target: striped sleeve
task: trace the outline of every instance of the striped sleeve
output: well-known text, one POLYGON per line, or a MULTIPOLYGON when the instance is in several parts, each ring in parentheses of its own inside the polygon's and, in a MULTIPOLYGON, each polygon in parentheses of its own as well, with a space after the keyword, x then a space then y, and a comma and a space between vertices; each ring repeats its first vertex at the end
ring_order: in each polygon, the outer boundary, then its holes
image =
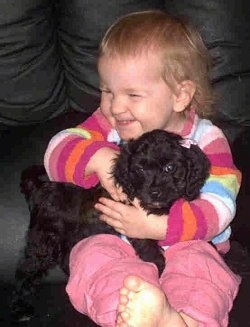
POLYGON ((107 141, 107 135, 111 128, 98 109, 97 111, 84 122, 73 128, 69 128, 58 133, 51 139, 45 152, 44 159, 44 165, 50 180, 65 182, 70 182, 85 188, 89 188, 97 184, 99 181, 96 175, 94 174, 87 176, 85 174, 85 168, 89 160, 97 150, 103 147, 110 147, 117 149, 116 145, 107 141))
POLYGON ((171 245, 179 241, 201 239, 210 241, 216 236, 224 231, 229 226, 235 215, 236 207, 236 198, 239 191, 241 180, 241 174, 234 164, 228 143, 222 131, 215 126, 211 126, 200 138, 199 145, 208 157, 211 163, 210 175, 203 187, 199 198, 190 202, 181 199, 177 200, 171 208, 169 214, 167 231, 165 240, 160 242, 160 245, 171 245))

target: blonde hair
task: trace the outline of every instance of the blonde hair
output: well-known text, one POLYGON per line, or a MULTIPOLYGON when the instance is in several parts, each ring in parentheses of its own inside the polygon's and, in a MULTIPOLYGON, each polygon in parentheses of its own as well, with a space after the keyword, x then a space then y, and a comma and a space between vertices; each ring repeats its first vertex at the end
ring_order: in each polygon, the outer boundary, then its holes
POLYGON ((165 12, 153 10, 151 11, 135 12, 122 17, 115 22, 107 31, 102 40, 99 50, 99 58, 104 55, 113 56, 118 56, 122 58, 126 58, 148 53, 154 51, 158 51, 162 58, 162 77, 174 92, 176 84, 186 80, 190 80, 196 84, 196 91, 189 107, 194 107, 201 117, 206 117, 210 115, 213 101, 213 96, 211 84, 209 79, 210 59, 207 48, 204 44, 200 35, 191 25, 178 18, 171 16, 165 12))

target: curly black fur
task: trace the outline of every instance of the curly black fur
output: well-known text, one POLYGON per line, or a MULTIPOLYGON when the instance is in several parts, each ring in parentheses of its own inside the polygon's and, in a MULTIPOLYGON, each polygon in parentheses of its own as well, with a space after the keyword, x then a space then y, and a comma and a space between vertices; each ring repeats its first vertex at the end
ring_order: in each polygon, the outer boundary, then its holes
MULTIPOLYGON (((71 184, 54 182, 49 181, 43 166, 31 166, 22 173, 20 186, 29 206, 30 214, 30 222, 24 256, 16 271, 16 277, 17 285, 12 304, 13 317, 19 320, 28 319, 33 313, 30 296, 51 267, 59 265, 68 276, 69 272, 68 265, 70 251, 75 244, 82 239, 95 234, 106 233, 119 235, 112 227, 99 220, 99 214, 93 207, 100 196, 109 196, 101 186, 87 190, 71 184)), ((146 133, 136 140, 132 140, 123 146, 119 155, 115 161, 111 172, 117 184, 121 186, 131 201, 135 198, 139 199, 141 205, 147 212, 160 215, 167 214, 174 201, 181 198, 191 201, 199 196, 200 190, 208 176, 210 165, 207 158, 197 145, 191 145, 189 149, 183 146, 183 139, 175 134, 159 130, 146 133)), ((156 241, 128 238, 139 257, 143 260, 153 262, 157 265, 160 275, 165 266, 164 256, 156 241)))

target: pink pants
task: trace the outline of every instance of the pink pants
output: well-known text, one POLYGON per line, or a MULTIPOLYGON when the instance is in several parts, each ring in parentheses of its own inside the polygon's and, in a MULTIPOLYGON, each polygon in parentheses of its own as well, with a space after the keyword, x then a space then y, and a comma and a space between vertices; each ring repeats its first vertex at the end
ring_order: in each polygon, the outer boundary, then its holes
POLYGON ((233 301, 237 294, 240 282, 240 277, 235 275, 227 266, 214 248, 204 241, 195 241, 181 242, 172 246, 165 251, 166 267, 160 279, 155 265, 141 260, 136 256, 133 247, 114 235, 96 235, 81 241, 73 248, 70 258, 70 277, 66 289, 71 302, 77 311, 87 315, 100 326, 113 327, 116 319, 119 291, 123 284, 124 278, 128 275, 136 275, 161 288, 164 292, 170 304, 178 311, 184 312, 200 322, 199 326, 220 327, 228 325, 228 314, 232 307, 233 301))

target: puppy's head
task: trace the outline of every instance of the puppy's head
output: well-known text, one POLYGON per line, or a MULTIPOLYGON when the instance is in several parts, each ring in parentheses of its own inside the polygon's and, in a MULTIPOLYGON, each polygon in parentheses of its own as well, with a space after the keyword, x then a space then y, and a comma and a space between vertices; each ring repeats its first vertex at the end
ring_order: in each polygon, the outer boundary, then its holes
POLYGON ((48 232, 54 229, 63 235, 64 231, 64 226, 63 222, 69 222, 74 221, 75 217, 78 217, 81 206, 84 198, 85 209, 89 206, 93 197, 98 192, 91 192, 73 184, 69 183, 63 183, 50 181, 43 165, 33 165, 24 170, 21 175, 20 188, 21 191, 25 196, 31 215, 30 225, 31 227, 38 222, 43 226, 43 229, 48 228, 48 232))
POLYGON ((118 185, 120 185, 131 201, 135 198, 138 198, 142 207, 150 213, 161 214, 166 214, 175 200, 182 198, 191 201, 199 196, 200 190, 209 174, 210 163, 206 156, 197 145, 192 144, 187 147, 183 145, 184 141, 181 136, 161 130, 154 130, 144 134, 136 140, 132 140, 123 146, 120 154, 115 161, 113 168, 112 173, 118 185))
POLYGON ((24 170, 21 175, 20 186, 21 194, 22 192, 25 196, 25 197, 28 202, 31 196, 31 195, 35 190, 39 189, 44 182, 49 180, 44 167, 43 165, 32 165, 24 170))

